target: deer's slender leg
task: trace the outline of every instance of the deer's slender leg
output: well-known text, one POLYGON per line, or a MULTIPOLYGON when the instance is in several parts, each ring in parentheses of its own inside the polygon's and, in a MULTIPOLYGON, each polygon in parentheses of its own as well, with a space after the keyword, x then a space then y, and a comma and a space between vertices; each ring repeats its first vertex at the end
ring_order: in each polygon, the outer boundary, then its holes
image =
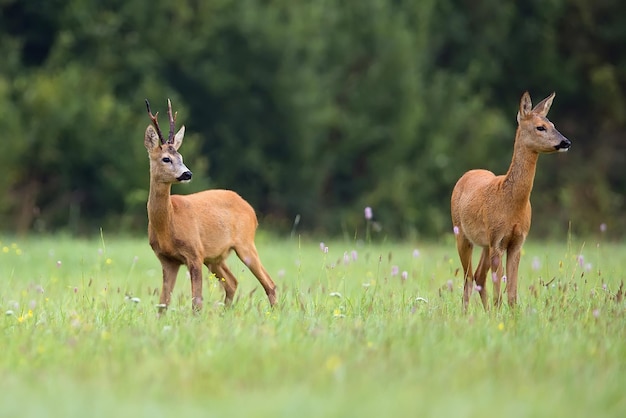
POLYGON ((225 290, 225 295, 224 304, 229 307, 232 304, 235 293, 238 286, 238 281, 228 267, 225 261, 221 261, 220 263, 210 264, 209 268, 216 276, 225 290))
POLYGON ((504 269, 502 259, 503 251, 493 245, 491 248, 491 271, 492 281, 494 285, 494 303, 496 307, 500 306, 501 302, 501 286, 500 286, 503 275, 503 271, 504 269))
POLYGON ((194 312, 198 312, 202 310, 203 301, 202 292, 202 263, 198 262, 189 262, 188 267, 191 281, 192 301, 192 305, 194 312))
POLYGON ((474 279, 472 271, 472 260, 473 244, 461 233, 459 233, 456 240, 458 253, 459 255, 464 273, 464 282, 463 305, 464 311, 467 311, 470 297, 473 291, 474 285, 474 279))
POLYGON ((482 251, 480 259, 474 276, 476 284, 479 288, 479 292, 483 306, 485 310, 489 310, 488 300, 488 295, 486 287, 486 280, 487 272, 489 269, 490 264, 489 259, 489 247, 484 247, 482 251))
POLYGON ((178 272, 180 268, 181 264, 174 260, 163 257, 159 257, 162 267, 163 277, 162 292, 161 290, 159 312, 163 312, 169 305, 171 301, 171 297, 176 281, 178 272))
POLYGON ((261 262, 255 246, 253 242, 237 247, 235 251, 237 255, 248 267, 259 281, 263 287, 269 300, 270 305, 274 306, 276 303, 276 295, 275 290, 276 286, 272 279, 263 266, 261 262))
POLYGON ((522 229, 516 227, 514 230, 514 238, 510 244, 507 253, 506 269, 507 277, 506 289, 507 293, 508 302, 511 307, 515 306, 517 301, 517 291, 518 269, 521 256, 521 250, 526 237, 521 230, 522 229))

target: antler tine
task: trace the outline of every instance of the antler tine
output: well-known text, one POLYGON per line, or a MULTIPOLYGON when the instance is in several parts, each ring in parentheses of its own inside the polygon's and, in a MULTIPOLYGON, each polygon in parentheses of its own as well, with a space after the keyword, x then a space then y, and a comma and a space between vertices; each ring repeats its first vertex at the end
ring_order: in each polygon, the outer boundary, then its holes
POLYGON ((151 111, 150 105, 148 99, 145 99, 145 101, 147 108, 148 113, 153 125, 155 128, 159 138, 162 144, 165 144, 165 141, 159 126, 158 123, 157 116, 158 118, 158 111, 157 113, 153 115, 151 111))
POLYGON ((171 102, 169 98, 168 99, 168 115, 170 128, 169 133, 168 139, 168 143, 174 143, 175 127, 176 114, 173 114, 172 111, 171 102))

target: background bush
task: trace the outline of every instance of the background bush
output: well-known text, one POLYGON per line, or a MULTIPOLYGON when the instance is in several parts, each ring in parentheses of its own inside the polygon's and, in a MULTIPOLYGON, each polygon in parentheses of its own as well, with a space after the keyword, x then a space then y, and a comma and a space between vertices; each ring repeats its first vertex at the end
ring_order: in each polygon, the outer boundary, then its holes
POLYGON ((533 234, 539 236, 561 235, 571 221, 573 233, 594 234, 603 222, 614 237, 624 230, 624 159, 626 56, 622 53, 626 38, 626 3, 615 0, 592 1, 532 0, 518 5, 489 0, 473 4, 461 0, 420 1, 364 0, 356 2, 263 0, 226 0, 192 1, 134 0, 99 2, 80 0, 37 2, 0 0, 0 120, 5 146, 0 156, 0 228, 13 232, 64 230, 89 234, 103 226, 113 231, 145 231, 148 165, 142 138, 148 121, 143 101, 147 97, 162 114, 169 96, 188 133, 182 152, 195 175, 191 185, 173 189, 181 194, 209 187, 233 188, 253 204, 267 228, 288 232, 296 215, 301 215, 300 230, 333 235, 363 233, 363 207, 372 206, 382 235, 402 238, 435 237, 450 230, 449 196, 456 179, 467 169, 481 167, 503 174, 510 163, 519 98, 528 89, 536 103, 554 90, 558 94, 549 117, 574 144, 569 154, 540 158, 532 200, 535 211, 533 234))

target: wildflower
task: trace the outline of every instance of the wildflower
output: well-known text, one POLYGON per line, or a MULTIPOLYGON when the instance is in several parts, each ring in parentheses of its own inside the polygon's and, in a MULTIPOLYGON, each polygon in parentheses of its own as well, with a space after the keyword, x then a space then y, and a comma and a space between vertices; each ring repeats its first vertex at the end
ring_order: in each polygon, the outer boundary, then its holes
POLYGON ((501 281, 503 282, 501 283, 506 283, 507 279, 506 275, 503 275, 501 281))
POLYGON ((496 272, 492 272, 492 280, 495 284, 498 280, 497 274, 496 272))
POLYGON ((371 207, 367 206, 369 207, 365 207, 364 212, 365 219, 369 221, 373 218, 373 212, 371 208, 371 207))
POLYGON ((285 271, 284 269, 280 269, 277 273, 278 278, 283 278, 285 275, 285 271))
POLYGON ((106 266, 107 265, 111 265, 112 263, 113 262, 111 258, 107 258, 105 261, 106 266))
POLYGON ((9 251, 9 247, 5 246, 2 248, 2 252, 4 253, 8 253, 9 251))
POLYGON ((600 310, 598 309, 594 309, 592 313, 594 317, 594 318, 598 318, 600 315, 600 310))
POLYGON ((344 264, 347 265, 350 263, 351 259, 350 254, 349 256, 348 252, 344 252, 343 259, 344 264))
POLYGON ((498 325, 498 329, 499 331, 503 331, 505 327, 503 322, 500 322, 498 325))
POLYGON ((582 254, 580 256, 579 254, 577 258, 579 266, 582 268, 584 265, 584 257, 582 254))
POLYGON ((352 250, 351 253, 352 262, 353 261, 357 261, 358 257, 358 254, 356 250, 352 250))
POLYGON ((412 254, 413 258, 418 258, 420 256, 420 252, 419 249, 414 249, 412 254))
POLYGON ((602 285, 602 289, 605 291, 609 290, 608 289, 608 287, 606 283, 603 283, 602 285))
POLYGON ((12 310, 7 310, 5 313, 5 315, 9 316, 13 316, 14 315, 14 311, 12 310))
POLYGON ((61 260, 58 260, 56 263, 56 267, 59 268, 60 268, 62 264, 61 260))
POLYGON ((474 291, 479 292, 483 289, 482 288, 480 285, 474 284, 474 291))
POLYGON ((133 264, 136 264, 139 258, 138 256, 134 256, 133 260, 132 261, 133 264))
POLYGON ((449 291, 453 291, 453 284, 454 284, 452 279, 449 279, 446 284, 447 287, 449 291))
POLYGON ((345 317, 345 316, 338 307, 333 312, 333 316, 337 318, 341 318, 345 317))
POLYGON ((421 302, 428 303, 428 300, 426 298, 422 297, 416 297, 415 301, 417 302, 421 302))
POLYGON ((328 296, 335 297, 341 298, 342 296, 342 294, 338 292, 331 292, 328 296))
POLYGON ((407 271, 403 271, 401 274, 402 281, 403 280, 407 280, 408 276, 408 272, 407 271))
POLYGON ((453 229, 454 234, 457 235, 458 235, 460 231, 458 226, 454 226, 453 229))
POLYGON ((36 287, 35 285, 35 291, 40 294, 43 294, 44 293, 44 289, 41 285, 37 285, 36 287))
POLYGON ((599 228, 602 233, 606 232, 607 228, 607 227, 606 223, 601 223, 599 228))
POLYGON ((321 251, 326 254, 327 254, 329 250, 327 246, 326 246, 324 242, 320 242, 319 246, 321 251))
POLYGON ((141 301, 140 298, 136 297, 132 297, 131 299, 130 297, 130 301, 134 303, 139 303, 141 301))

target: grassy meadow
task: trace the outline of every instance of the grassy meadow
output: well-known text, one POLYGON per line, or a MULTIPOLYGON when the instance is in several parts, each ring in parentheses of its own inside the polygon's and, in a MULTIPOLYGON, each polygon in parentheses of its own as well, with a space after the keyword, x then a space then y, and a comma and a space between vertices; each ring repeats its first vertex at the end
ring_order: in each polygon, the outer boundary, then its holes
POLYGON ((221 306, 223 292, 217 279, 205 272, 204 309, 198 316, 191 312, 190 287, 186 269, 181 269, 170 311, 159 319, 155 313, 161 282, 160 265, 145 240, 109 237, 84 240, 56 236, 21 239, 0 236, 0 417, 56 416, 60 417, 165 416, 346 417, 428 416, 445 417, 626 417, 626 304, 620 284, 626 279, 626 245, 570 239, 554 243, 527 242, 520 266, 520 306, 513 312, 507 306, 485 314, 476 293, 467 314, 461 312, 462 276, 452 237, 445 243, 371 243, 283 239, 261 234, 256 243, 265 266, 278 285, 279 307, 271 310, 263 291, 253 276, 233 254, 229 263, 241 283, 232 309, 221 306))

